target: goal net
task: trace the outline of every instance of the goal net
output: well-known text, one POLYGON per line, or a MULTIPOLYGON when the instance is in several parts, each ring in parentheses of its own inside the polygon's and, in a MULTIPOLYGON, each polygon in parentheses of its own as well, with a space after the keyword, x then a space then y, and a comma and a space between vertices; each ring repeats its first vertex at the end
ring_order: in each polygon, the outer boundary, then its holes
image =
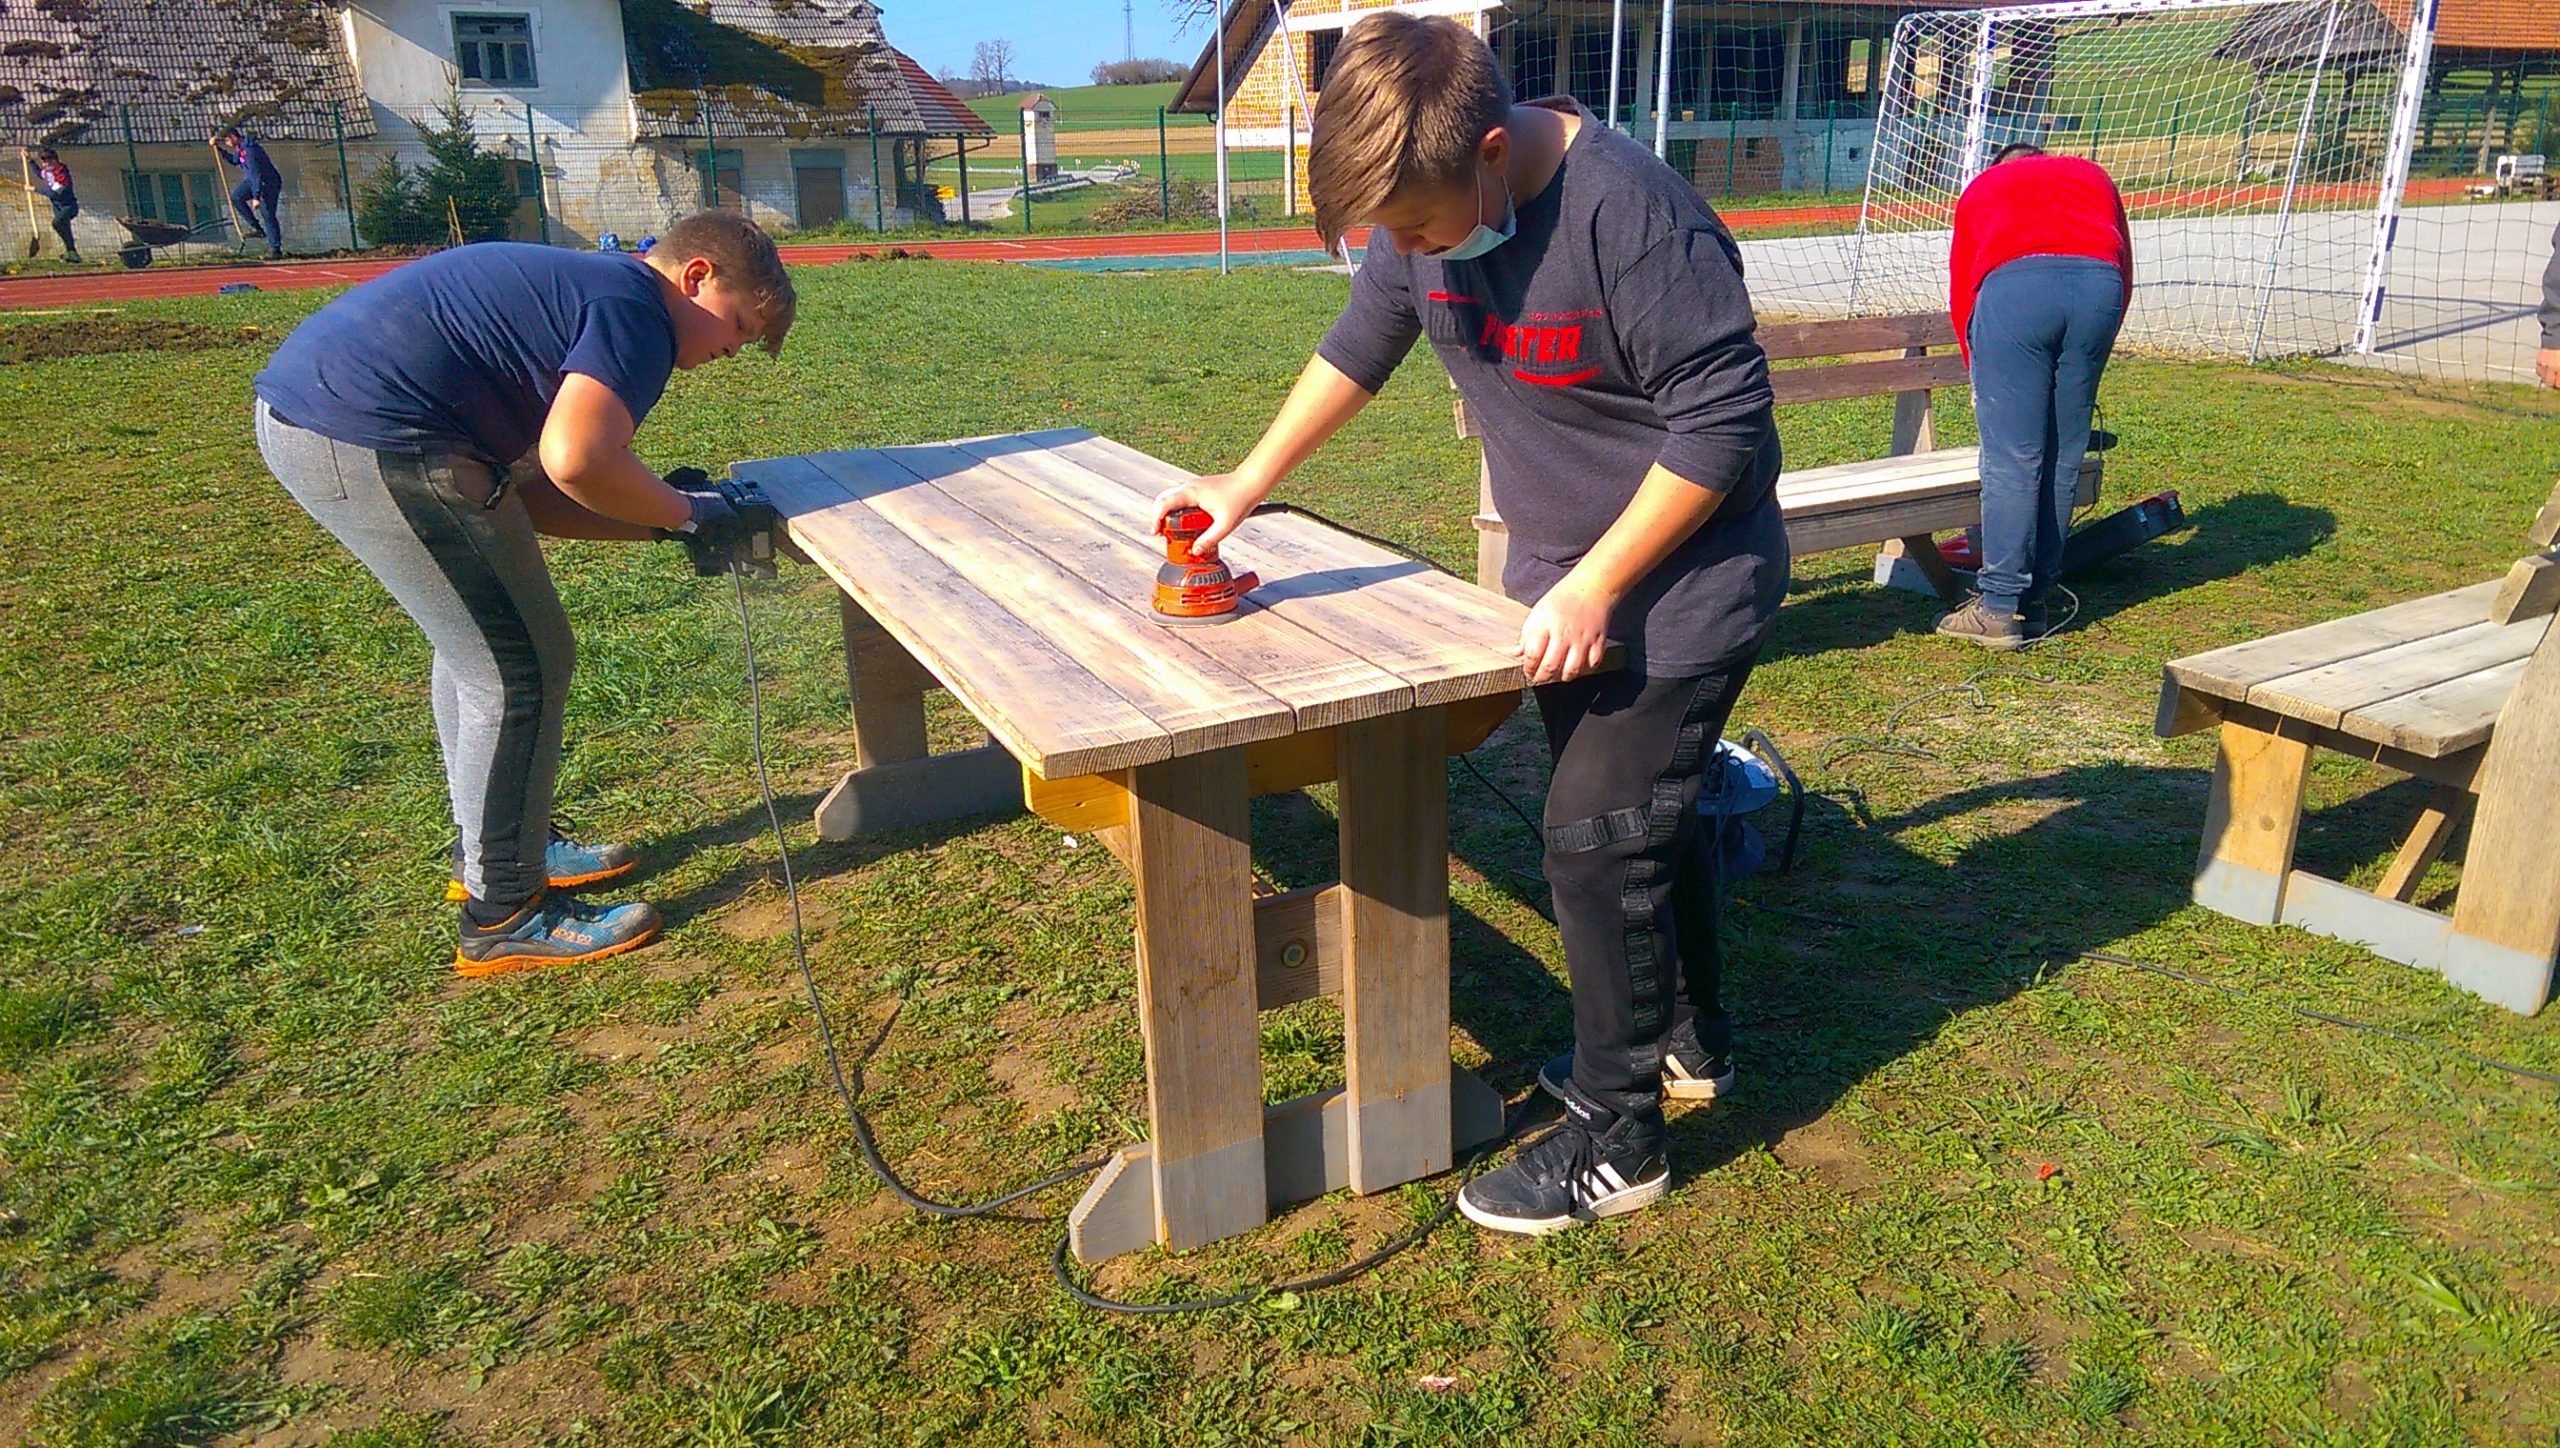
POLYGON ((1803 309, 1876 314, 1944 307, 1955 199, 2005 145, 2021 141, 2104 165, 2125 194, 2135 239, 2137 287, 2124 341, 2147 350, 2250 359, 2329 354, 2432 375, 2524 380, 2532 369, 2531 311, 2560 204, 2542 202, 2532 151, 2551 124, 2551 92, 2536 107, 2520 68, 2506 93, 2492 70, 2486 108, 2462 111, 2463 75, 2431 63, 2436 0, 2083 0, 1909 15, 1899 23, 1883 68, 1881 103, 1859 230, 1773 279, 1803 309))

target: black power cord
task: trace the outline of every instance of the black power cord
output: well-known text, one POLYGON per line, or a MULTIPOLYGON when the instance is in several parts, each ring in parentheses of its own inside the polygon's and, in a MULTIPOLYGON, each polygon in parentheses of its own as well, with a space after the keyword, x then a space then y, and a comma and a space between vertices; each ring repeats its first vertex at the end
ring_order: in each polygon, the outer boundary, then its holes
POLYGON ((902 995, 854 1068, 850 1082, 839 1051, 834 1027, 808 959, 800 900, 789 850, 771 785, 764 743, 760 677, 757 668, 742 569, 733 563, 729 568, 739 613, 751 711, 751 740, 763 805, 779 852, 790 913, 795 958, 819 1032, 833 1085, 869 1168, 888 1190, 909 1208, 934 1217, 957 1219, 989 1216, 1014 1203, 1098 1171, 1109 1158, 1092 1158, 995 1199, 964 1206, 928 1199, 910 1188, 885 1161, 869 1122, 857 1103, 862 1068, 885 1040, 907 1001, 902 995))
MULTIPOLYGON (((743 570, 734 563, 729 567, 740 621, 750 705, 751 741, 762 802, 780 859, 790 914, 794 957, 818 1029, 831 1080, 868 1169, 898 1200, 915 1211, 943 1219, 989 1218, 1016 1202, 1093 1174, 1111 1158, 1090 1158, 999 1197, 967 1205, 938 1202, 915 1192, 884 1159, 871 1126, 858 1103, 863 1067, 886 1039, 907 1001, 902 995, 848 1076, 830 1014, 808 958, 801 904, 787 839, 778 815, 764 743, 760 677, 756 663, 743 570)), ((1155 1315, 1205 1311, 1247 1304, 1276 1294, 1312 1292, 1353 1280, 1422 1241, 1456 1211, 1457 1191, 1453 1189, 1428 1218, 1366 1256, 1326 1273, 1211 1297, 1166 1303, 1127 1303, 1104 1297, 1078 1284, 1069 1268, 1070 1242, 1063 1234, 1053 1256, 1053 1270, 1060 1287, 1075 1301, 1090 1308, 1117 1313, 1155 1315)), ((1469 1158, 1460 1190, 1486 1159, 1515 1136, 1535 1092, 1528 1092, 1507 1111, 1503 1131, 1469 1158)), ((1028 1220, 1057 1220, 1055 1214, 1028 1220)))

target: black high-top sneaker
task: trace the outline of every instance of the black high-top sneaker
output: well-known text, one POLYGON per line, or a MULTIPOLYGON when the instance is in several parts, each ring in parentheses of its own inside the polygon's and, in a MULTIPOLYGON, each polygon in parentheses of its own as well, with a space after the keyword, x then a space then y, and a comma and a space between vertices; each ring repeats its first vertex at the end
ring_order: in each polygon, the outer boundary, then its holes
MULTIPOLYGON (((1700 1041, 1693 1019, 1676 1025, 1665 1040, 1661 1077, 1663 1094, 1670 1100, 1711 1101, 1731 1093, 1737 1079, 1730 1053, 1709 1053, 1700 1041)), ((1572 1081, 1573 1053, 1568 1052, 1549 1061, 1540 1072, 1539 1085, 1549 1094, 1563 1098, 1566 1083, 1572 1081)))
POLYGON ((1561 1096, 1568 1113, 1557 1127, 1519 1152, 1511 1161, 1468 1182, 1459 1195, 1458 1206, 1467 1218, 1494 1231, 1545 1236, 1582 1222, 1634 1212, 1660 1199, 1668 1191, 1667 1133, 1658 1107, 1642 1113, 1617 1114, 1591 1100, 1568 1081, 1561 1096))

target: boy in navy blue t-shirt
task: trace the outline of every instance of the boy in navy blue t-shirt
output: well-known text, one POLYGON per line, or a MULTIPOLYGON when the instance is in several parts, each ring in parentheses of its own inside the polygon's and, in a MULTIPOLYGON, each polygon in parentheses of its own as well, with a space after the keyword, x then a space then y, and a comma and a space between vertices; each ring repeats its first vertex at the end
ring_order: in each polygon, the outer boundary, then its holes
POLYGON ((490 242, 440 252, 348 292, 296 328, 256 380, 256 429, 265 461, 295 499, 375 574, 434 644, 432 696, 458 838, 452 895, 462 904, 455 968, 465 977, 600 959, 654 939, 660 919, 646 903, 593 907, 559 892, 628 875, 637 862, 629 847, 577 844, 553 829, 552 809, 574 645, 536 535, 634 540, 736 527, 736 514, 714 490, 672 487, 632 454, 631 439, 675 370, 734 355, 751 342, 777 353, 797 309, 793 288, 770 239, 739 215, 712 210, 679 220, 645 258, 490 242))

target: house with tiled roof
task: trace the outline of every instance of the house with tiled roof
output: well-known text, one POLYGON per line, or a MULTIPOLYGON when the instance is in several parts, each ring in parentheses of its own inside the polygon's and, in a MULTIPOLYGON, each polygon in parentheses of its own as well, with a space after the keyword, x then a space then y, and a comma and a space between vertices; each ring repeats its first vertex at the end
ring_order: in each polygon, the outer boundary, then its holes
POLYGON ((422 162, 421 122, 457 93, 485 146, 509 158, 523 196, 517 234, 585 245, 607 231, 637 238, 706 203, 741 209, 774 231, 834 224, 905 225, 939 210, 923 172, 931 156, 992 139, 991 128, 888 41, 874 0, 505 0, 480 6, 425 0, 0 0, 0 144, 57 146, 75 171, 86 209, 80 233, 113 248, 117 213, 188 223, 210 238, 229 232, 223 178, 205 140, 226 124, 259 136, 287 177, 282 211, 289 250, 312 251, 348 245, 358 192, 386 158, 422 162))
POLYGON ((1616 123, 1650 140, 1659 103, 1668 156, 1708 195, 1851 188, 1863 183, 1881 89, 1880 66, 1896 21, 1915 10, 1972 9, 1982 0, 1739 0, 1735 3, 1622 4, 1614 0, 1226 0, 1223 40, 1213 31, 1176 97, 1175 112, 1215 113, 1224 53, 1229 144, 1245 149, 1284 149, 1287 193, 1299 191, 1310 111, 1346 27, 1382 8, 1458 18, 1487 38, 1517 95, 1571 95, 1597 112, 1617 96, 1616 123), (1659 71, 1665 9, 1672 23, 1669 72, 1659 71))

